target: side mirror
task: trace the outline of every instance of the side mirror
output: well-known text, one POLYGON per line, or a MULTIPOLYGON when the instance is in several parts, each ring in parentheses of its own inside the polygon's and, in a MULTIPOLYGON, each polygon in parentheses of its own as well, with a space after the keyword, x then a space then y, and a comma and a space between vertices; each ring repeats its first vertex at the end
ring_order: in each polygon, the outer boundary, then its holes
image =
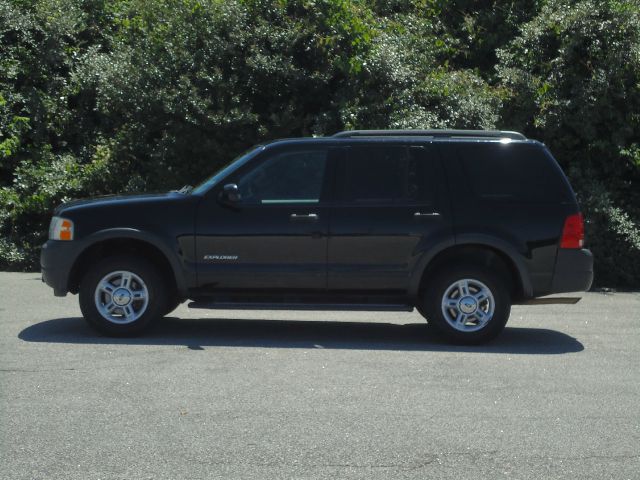
POLYGON ((223 188, 221 195, 221 200, 226 203, 233 204, 239 203, 241 199, 241 195, 238 188, 237 184, 226 184, 223 188))

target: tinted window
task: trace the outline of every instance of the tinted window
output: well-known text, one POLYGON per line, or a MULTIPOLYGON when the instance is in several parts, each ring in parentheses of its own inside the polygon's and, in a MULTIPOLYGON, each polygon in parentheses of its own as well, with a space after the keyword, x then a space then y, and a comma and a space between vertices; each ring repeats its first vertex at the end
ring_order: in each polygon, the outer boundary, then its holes
POLYGON ((367 146, 365 147, 351 147, 346 160, 340 171, 338 189, 343 200, 359 203, 434 203, 434 191, 433 186, 434 170, 424 148, 399 146, 367 146))
POLYGON ((277 203, 318 203, 320 199, 326 167, 327 149, 307 149, 303 150, 291 150, 275 154, 268 158, 237 181, 243 203, 260 203, 264 204, 277 203))
POLYGON ((477 195, 483 198, 497 201, 516 202, 556 202, 568 199, 568 188, 559 169, 552 158, 548 156, 539 146, 527 144, 513 144, 477 143, 459 146, 458 151, 466 178, 471 189, 477 195))
POLYGON ((238 156, 223 168, 197 186, 192 191, 193 194, 200 194, 205 192, 215 185, 220 181, 251 160, 265 148, 259 145, 238 156))

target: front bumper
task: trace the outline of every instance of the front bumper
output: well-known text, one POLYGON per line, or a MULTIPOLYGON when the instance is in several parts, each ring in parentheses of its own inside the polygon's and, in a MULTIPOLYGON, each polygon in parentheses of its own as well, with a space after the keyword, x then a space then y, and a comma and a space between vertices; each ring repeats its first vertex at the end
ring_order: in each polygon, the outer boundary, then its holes
POLYGON ((78 255, 80 247, 75 241, 61 241, 49 240, 42 246, 40 260, 42 280, 49 286, 53 288, 55 296, 65 296, 69 291, 69 282, 71 270, 78 255))
POLYGON ((591 287, 594 278, 593 267, 593 256, 590 250, 586 249, 559 249, 558 253, 551 287, 552 293, 563 293, 584 291, 588 291, 591 287))

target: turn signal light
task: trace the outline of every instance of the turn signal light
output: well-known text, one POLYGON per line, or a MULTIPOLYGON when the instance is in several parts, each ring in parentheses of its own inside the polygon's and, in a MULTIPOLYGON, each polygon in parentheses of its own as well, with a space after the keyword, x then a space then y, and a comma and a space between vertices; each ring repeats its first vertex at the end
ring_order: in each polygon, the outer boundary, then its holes
POLYGON ((584 247, 584 221, 581 213, 578 213, 568 216, 565 220, 560 244, 560 248, 571 249, 578 249, 584 247))
POLYGON ((68 241, 73 240, 74 234, 74 226, 71 220, 60 217, 56 217, 54 216, 51 221, 49 231, 49 239, 53 240, 57 240, 68 241))

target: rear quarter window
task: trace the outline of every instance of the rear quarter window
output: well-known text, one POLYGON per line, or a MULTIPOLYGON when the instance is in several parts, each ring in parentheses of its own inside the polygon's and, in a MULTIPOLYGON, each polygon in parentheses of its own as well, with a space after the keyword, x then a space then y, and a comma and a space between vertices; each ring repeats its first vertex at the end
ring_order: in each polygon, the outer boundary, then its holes
POLYGON ((555 161, 541 146, 533 144, 504 143, 476 143, 457 146, 457 150, 464 176, 468 183, 470 190, 482 199, 500 202, 535 203, 554 203, 570 201, 572 197, 568 184, 560 168, 555 161))

